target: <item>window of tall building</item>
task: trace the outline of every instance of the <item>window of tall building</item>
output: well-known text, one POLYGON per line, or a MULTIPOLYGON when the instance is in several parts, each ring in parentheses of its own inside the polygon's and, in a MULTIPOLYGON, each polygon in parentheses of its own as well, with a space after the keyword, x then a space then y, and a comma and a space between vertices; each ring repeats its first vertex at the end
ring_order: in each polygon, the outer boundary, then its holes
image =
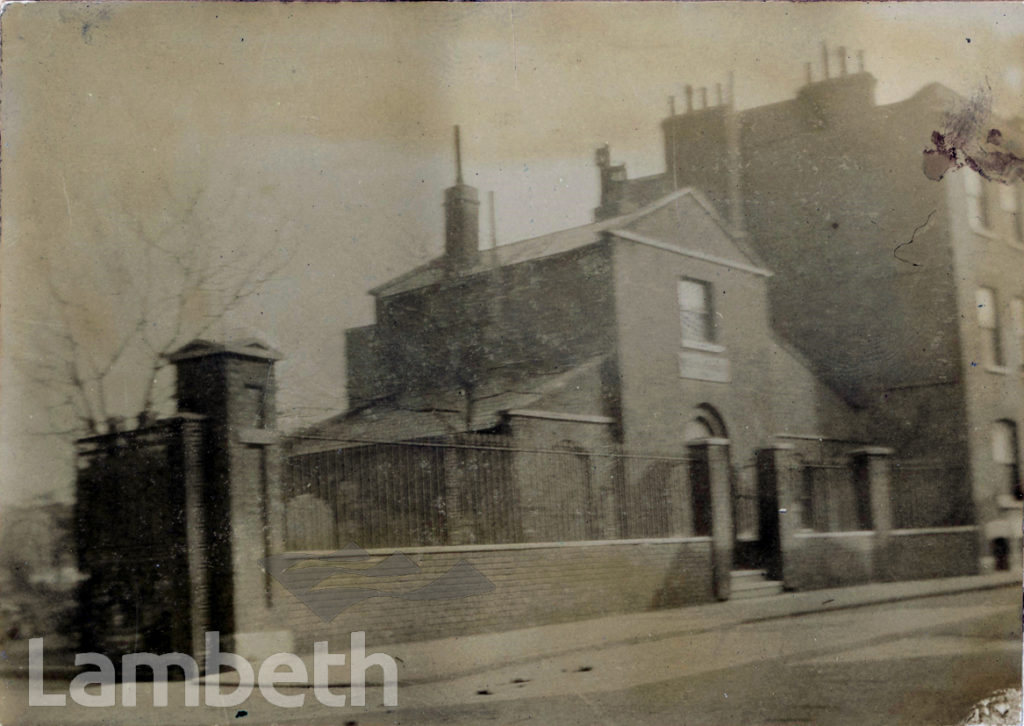
POLYGON ((1011 186, 1015 199, 1015 204, 1012 216, 1012 242, 1017 245, 1024 245, 1024 184, 1016 183, 1011 186))
POLYGON ((1012 298, 1010 305, 1012 322, 1017 354, 1017 361, 1022 373, 1024 373, 1024 299, 1020 298, 1012 298))
POLYGON ((964 169, 964 175, 968 204, 968 216, 971 224, 986 230, 990 229, 991 225, 989 206, 988 182, 973 171, 964 169))
POLYGON ((713 317, 710 285, 705 282, 685 279, 678 282, 678 298, 680 313, 682 340, 684 345, 688 343, 709 344, 714 342, 715 338, 714 321, 713 317))
POLYGON ((1002 471, 1002 477, 1005 490, 1018 499, 1024 498, 1020 476, 1019 443, 1016 424, 1012 421, 1006 420, 995 421, 993 429, 992 446, 992 452, 993 460, 1002 471))
POLYGON ((1024 184, 1018 183, 1000 185, 1000 207, 1008 216, 1010 222, 1009 241, 1016 246, 1024 246, 1024 184))
POLYGON ((983 362, 991 366, 1002 367, 1005 363, 1000 339, 999 320, 996 295, 994 290, 985 287, 977 289, 976 300, 978 324, 982 331, 983 362))

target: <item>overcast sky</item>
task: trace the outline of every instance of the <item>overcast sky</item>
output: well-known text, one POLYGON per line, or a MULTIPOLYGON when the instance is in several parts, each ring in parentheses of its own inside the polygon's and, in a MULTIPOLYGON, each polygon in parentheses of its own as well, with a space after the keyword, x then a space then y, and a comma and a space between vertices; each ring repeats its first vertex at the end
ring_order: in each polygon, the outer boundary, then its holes
MULTIPOLYGON (((42 283, 47 263, 88 306, 102 343, 134 314, 103 270, 107 254, 131 255, 136 237, 160 222, 173 221, 191 195, 199 198, 195 224, 179 236, 197 235, 218 251, 268 245, 286 250, 291 260, 261 296, 217 329, 221 334, 243 328, 260 334, 288 356, 280 366, 280 410, 290 424, 327 415, 344 407, 343 329, 373 321, 366 290, 438 254, 443 242, 442 191, 453 182, 451 126, 461 124, 466 181, 497 195, 497 241, 503 243, 590 221, 598 190, 592 151, 606 141, 633 176, 662 171, 659 122, 685 84, 713 87, 735 71, 735 102, 741 109, 789 98, 803 82, 805 61, 821 74, 821 42, 865 52, 867 69, 878 78, 878 102, 894 102, 937 80, 966 95, 990 86, 997 112, 1021 114, 1024 10, 1019 3, 861 5, 700 3, 327 5, 212 3, 41 3, 7 6, 2 21, 3 394, 0 439, 3 501, 19 501, 49 490, 67 499, 74 463, 66 443, 30 432, 44 429, 41 394, 26 386, 13 360, 51 320, 42 283)), ((120 388, 126 413, 138 393, 138 371, 126 370, 120 388)))

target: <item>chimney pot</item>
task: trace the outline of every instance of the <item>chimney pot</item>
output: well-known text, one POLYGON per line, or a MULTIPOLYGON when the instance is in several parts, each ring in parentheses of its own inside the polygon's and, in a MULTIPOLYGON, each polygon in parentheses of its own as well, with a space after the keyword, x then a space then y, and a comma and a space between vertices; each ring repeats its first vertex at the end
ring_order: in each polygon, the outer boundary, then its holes
POLYGON ((461 157, 460 129, 459 125, 455 125, 454 130, 454 143, 455 153, 456 175, 456 184, 463 184, 461 157))
POLYGON ((495 201, 495 191, 489 191, 489 206, 490 228, 490 249, 494 249, 497 245, 496 228, 495 201))

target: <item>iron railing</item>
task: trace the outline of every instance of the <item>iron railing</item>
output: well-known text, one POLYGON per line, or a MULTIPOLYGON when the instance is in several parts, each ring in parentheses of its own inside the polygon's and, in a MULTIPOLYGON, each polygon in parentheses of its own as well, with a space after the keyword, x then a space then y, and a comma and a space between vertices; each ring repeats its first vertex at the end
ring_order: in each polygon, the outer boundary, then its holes
POLYGON ((707 486, 691 487, 696 461, 686 454, 666 455, 635 453, 616 447, 586 449, 571 442, 534 447, 518 444, 504 434, 467 434, 441 441, 387 442, 340 442, 336 449, 287 457, 282 472, 286 546, 293 550, 332 549, 353 541, 364 547, 421 546, 456 544, 490 544, 684 536, 710 533, 700 512, 708 511, 707 486))

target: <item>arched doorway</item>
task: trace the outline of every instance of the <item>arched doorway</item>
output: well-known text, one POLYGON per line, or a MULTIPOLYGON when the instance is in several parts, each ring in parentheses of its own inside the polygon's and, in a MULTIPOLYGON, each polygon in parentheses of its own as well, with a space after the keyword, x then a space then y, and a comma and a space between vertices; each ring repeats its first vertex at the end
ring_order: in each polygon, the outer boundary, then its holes
POLYGON ((712 532, 712 503, 709 465, 705 443, 709 439, 728 439, 728 434, 723 419, 714 407, 705 403, 695 407, 682 432, 684 441, 687 446, 690 460, 689 477, 693 534, 697 536, 710 536, 712 532))
POLYGON ((708 438, 728 438, 728 432, 723 419, 714 407, 705 403, 695 407, 688 422, 684 427, 683 435, 684 441, 688 444, 695 441, 708 438))

